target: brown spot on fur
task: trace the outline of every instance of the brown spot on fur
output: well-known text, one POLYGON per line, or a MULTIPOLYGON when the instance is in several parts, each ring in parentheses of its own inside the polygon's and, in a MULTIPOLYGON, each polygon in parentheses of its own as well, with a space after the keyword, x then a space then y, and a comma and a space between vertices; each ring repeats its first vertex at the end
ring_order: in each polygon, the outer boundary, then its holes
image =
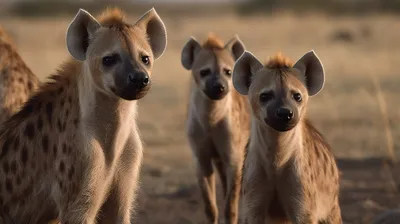
POLYGON ((62 152, 65 154, 67 154, 67 147, 66 143, 63 143, 62 148, 62 152))
POLYGON ((214 49, 223 49, 224 47, 224 42, 217 36, 213 33, 209 33, 207 38, 206 41, 202 44, 203 48, 214 49))
POLYGON ((72 97, 70 96, 68 96, 68 102, 71 106, 72 104, 72 97))
POLYGON ((35 129, 32 123, 29 122, 26 126, 25 128, 24 135, 30 139, 31 141, 33 138, 35 133, 35 129))
POLYGON ((59 118, 57 124, 59 131, 62 132, 64 131, 64 127, 62 123, 61 118, 59 118))
POLYGON ((26 164, 28 160, 28 151, 26 146, 24 145, 21 152, 21 160, 24 166, 25 164, 26 166, 26 164))
POLYGON ((53 148, 53 155, 56 156, 57 154, 57 147, 54 143, 53 148))
POLYGON ((27 84, 29 91, 32 91, 33 89, 33 85, 31 81, 28 81, 28 84, 27 84))
POLYGON ((7 178, 5 183, 6 189, 8 193, 12 193, 13 188, 12 184, 12 180, 8 178, 7 178))
POLYGON ((282 69, 289 68, 293 67, 293 64, 290 59, 286 57, 280 52, 278 52, 275 56, 271 57, 267 63, 265 65, 266 68, 273 69, 282 69))
POLYGON ((11 168, 11 172, 15 175, 17 172, 17 163, 14 159, 11 163, 10 168, 11 168))
POLYGON ((46 112, 49 124, 53 123, 52 122, 52 120, 53 106, 52 102, 48 102, 46 105, 46 112))
MULTIPOLYGON (((58 92, 58 94, 62 94, 64 90, 64 88, 63 87, 59 87, 58 92)), ((63 98, 62 101, 64 101, 63 98)))
POLYGON ((49 151, 49 139, 47 135, 45 133, 42 138, 42 142, 43 152, 46 153, 49 151))
POLYGON ((37 126, 38 131, 41 131, 43 127, 43 121, 40 115, 39 117, 38 115, 37 126))
POLYGON ((0 159, 4 157, 8 153, 10 145, 11 144, 10 139, 7 139, 4 143, 2 149, 2 151, 0 155, 0 159))
POLYGON ((63 161, 61 161, 59 165, 59 170, 62 174, 65 170, 65 165, 63 161))
POLYGON ((73 166, 72 166, 69 171, 68 174, 68 175, 69 180, 73 180, 72 179, 74 172, 75 171, 73 166))
POLYGON ((75 118, 74 121, 73 121, 75 126, 77 127, 79 122, 79 119, 77 118, 75 118))
POLYGON ((9 170, 9 166, 8 161, 4 161, 3 164, 3 169, 5 174, 8 174, 9 170))

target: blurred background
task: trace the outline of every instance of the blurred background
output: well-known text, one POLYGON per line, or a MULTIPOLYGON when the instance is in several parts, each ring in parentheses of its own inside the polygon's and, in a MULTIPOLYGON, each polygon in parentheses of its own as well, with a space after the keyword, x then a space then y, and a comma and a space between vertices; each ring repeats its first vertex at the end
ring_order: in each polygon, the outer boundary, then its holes
POLYGON ((389 209, 397 208, 400 202, 399 187, 400 179, 398 163, 400 147, 400 107, 399 103, 400 83, 400 0, 199 0, 123 0, 0 0, 0 23, 13 39, 22 57, 34 72, 44 81, 68 55, 65 45, 65 33, 68 25, 79 8, 84 8, 96 16, 108 5, 123 7, 133 24, 146 11, 154 6, 164 21, 168 31, 168 45, 165 55, 156 61, 152 90, 140 103, 139 127, 146 145, 137 212, 137 223, 174 223, 178 224, 205 223, 203 204, 196 184, 194 163, 185 135, 184 126, 191 74, 180 65, 180 51, 191 35, 202 42, 210 31, 220 36, 225 42, 237 34, 249 50, 263 61, 280 50, 294 61, 313 48, 324 64, 326 73, 326 84, 321 93, 311 99, 309 106, 309 117, 324 135, 332 146, 342 173, 340 198, 344 223, 368 223, 378 214, 389 209))

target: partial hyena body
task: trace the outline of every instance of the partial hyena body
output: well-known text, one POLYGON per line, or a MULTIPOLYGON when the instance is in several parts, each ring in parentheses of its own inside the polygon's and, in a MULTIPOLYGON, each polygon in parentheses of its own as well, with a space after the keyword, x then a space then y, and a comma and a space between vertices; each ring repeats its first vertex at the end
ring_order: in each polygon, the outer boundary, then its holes
POLYGON ((38 87, 40 82, 36 76, 32 72, 19 55, 15 46, 11 39, 0 26, 0 124, 7 120, 12 114, 16 113, 34 92, 38 87))
POLYGON ((208 220, 213 223, 218 223, 218 210, 216 200, 216 193, 214 165, 219 173, 225 198, 225 215, 226 223, 237 223, 238 215, 238 203, 240 191, 241 169, 244 157, 244 147, 249 135, 249 111, 246 99, 234 90, 231 79, 231 72, 235 61, 244 51, 244 46, 236 36, 225 45, 217 37, 209 36, 205 44, 201 46, 194 38, 190 39, 183 49, 182 54, 182 63, 185 68, 192 71, 192 82, 186 129, 190 144, 197 166, 197 177, 205 205, 205 209, 208 220))
POLYGON ((279 223, 310 224, 325 223, 337 224, 342 223, 338 199, 339 191, 339 174, 334 157, 328 145, 322 136, 305 117, 308 99, 319 92, 322 88, 324 83, 324 72, 321 62, 312 50, 306 54, 293 66, 286 57, 279 55, 271 59, 265 66, 261 63, 249 52, 245 52, 235 64, 233 75, 233 83, 236 89, 243 95, 247 95, 252 109, 251 134, 244 166, 243 187, 243 200, 244 218, 248 224, 264 223, 264 221, 279 223))
POLYGON ((74 58, 68 60, 52 77, 52 81, 45 83, 27 102, 22 109, 5 122, 0 131, 0 210, 10 215, 15 223, 45 223, 51 219, 58 218, 63 224, 94 223, 131 223, 131 215, 142 157, 142 145, 136 124, 137 110, 137 100, 145 96, 150 88, 150 81, 154 60, 161 56, 166 46, 166 31, 162 21, 154 9, 150 10, 133 25, 128 24, 118 9, 106 11, 99 22, 84 10, 80 10, 68 28, 66 41, 68 50, 74 58))

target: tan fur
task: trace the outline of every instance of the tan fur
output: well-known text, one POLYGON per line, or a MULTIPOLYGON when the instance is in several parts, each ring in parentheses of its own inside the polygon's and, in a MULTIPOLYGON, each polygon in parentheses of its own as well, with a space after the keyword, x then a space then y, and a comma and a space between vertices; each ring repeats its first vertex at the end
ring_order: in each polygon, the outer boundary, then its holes
POLYGON ((378 215, 372 222, 372 224, 395 224, 400 223, 400 210, 398 209, 394 210, 392 210, 386 211, 381 214, 378 215))
POLYGON ((190 99, 188 107, 188 114, 186 127, 188 136, 197 166, 197 177, 205 206, 205 210, 208 220, 212 223, 218 223, 218 210, 216 202, 216 198, 215 175, 214 166, 219 174, 223 188, 223 192, 225 199, 225 223, 237 223, 238 219, 238 207, 239 195, 241 187, 241 167, 243 163, 244 153, 244 149, 249 133, 249 109, 245 97, 241 96, 238 92, 234 90, 230 76, 226 74, 226 69, 232 70, 235 61, 230 50, 224 46, 223 42, 214 35, 209 35, 207 41, 202 45, 202 49, 196 54, 192 69, 192 81, 190 99), (205 68, 209 68, 222 79, 226 81, 229 91, 225 97, 219 100, 212 100, 207 97, 203 91, 206 85, 200 76, 199 71, 205 68))
POLYGON ((281 52, 277 52, 276 55, 275 55, 269 59, 267 63, 264 65, 266 68, 273 69, 288 68, 293 67, 293 63, 292 62, 289 58, 285 57, 283 53, 281 52))
POLYGON ((214 33, 210 32, 206 40, 203 44, 202 46, 203 48, 212 49, 223 49, 224 47, 224 42, 214 33))
POLYGON ((35 76, 22 59, 18 53, 16 48, 10 37, 6 33, 2 27, 0 27, 0 124, 7 120, 11 115, 20 110, 22 106, 34 92, 38 88, 39 82, 38 78, 35 76))
POLYGON ((339 174, 334 157, 329 146, 321 135, 306 118, 306 112, 308 99, 307 90, 298 75, 293 73, 292 63, 280 53, 265 64, 263 68, 252 75, 248 95, 252 110, 251 135, 248 147, 248 152, 244 163, 243 190, 243 202, 244 216, 247 224, 270 223, 317 224, 321 222, 332 224, 338 224, 342 223, 338 197, 339 191, 339 174), (293 128, 287 131, 277 131, 265 123, 267 119, 273 119, 265 108, 276 107, 270 101, 264 102, 260 100, 260 94, 272 91, 274 103, 281 102, 294 108, 294 113, 299 116, 299 121, 293 128), (301 104, 292 99, 292 92, 299 92, 302 96, 301 104))
MULTIPOLYGON (((137 109, 137 102, 125 100, 110 92, 106 87, 118 87, 100 69, 101 55, 110 51, 129 51, 134 62, 138 60, 136 53, 141 50, 151 55, 151 49, 144 29, 126 23, 123 29, 114 29, 113 25, 123 26, 124 22, 115 18, 114 13, 102 17, 103 26, 88 48, 89 56, 84 62, 69 58, 42 87, 27 102, 22 109, 11 117, 0 130, 0 208, 11 216, 15 223, 44 223, 58 217, 62 224, 87 223, 131 223, 131 218, 142 157, 142 145, 136 125, 137 109)), ((151 75, 152 66, 144 69, 151 75)))

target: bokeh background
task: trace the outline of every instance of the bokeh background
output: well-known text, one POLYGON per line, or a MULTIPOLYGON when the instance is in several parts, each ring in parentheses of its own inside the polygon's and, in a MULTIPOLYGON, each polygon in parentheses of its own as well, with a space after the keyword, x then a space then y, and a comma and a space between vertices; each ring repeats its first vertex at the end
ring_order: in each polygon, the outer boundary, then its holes
MULTIPOLYGON (((65 45, 65 33, 68 25, 79 8, 83 8, 97 16, 107 5, 123 7, 133 24, 146 11, 154 6, 164 21, 168 31, 168 46, 164 56, 155 62, 154 83, 150 92, 140 103, 139 127, 146 146, 135 223, 171 223, 178 224, 205 223, 203 204, 196 184, 194 163, 185 135, 184 126, 191 74, 180 65, 180 51, 191 35, 202 41, 210 31, 216 33, 226 42, 237 33, 248 49, 260 59, 266 60, 278 50, 295 60, 313 48, 324 64, 326 73, 326 83, 323 91, 310 101, 309 117, 325 136, 332 146, 342 173, 340 199, 344 223, 370 223, 375 216, 386 210, 397 208, 400 202, 399 187, 400 179, 398 162, 400 147, 400 106, 399 102, 400 84, 400 0, 394 0, 186 0, 160 0, 156 1, 134 0, 125 1, 83 0, 0 0, 0 23, 13 39, 22 57, 34 72, 44 81, 68 55, 65 45)), ((220 212, 224 208, 220 202, 220 212)))

